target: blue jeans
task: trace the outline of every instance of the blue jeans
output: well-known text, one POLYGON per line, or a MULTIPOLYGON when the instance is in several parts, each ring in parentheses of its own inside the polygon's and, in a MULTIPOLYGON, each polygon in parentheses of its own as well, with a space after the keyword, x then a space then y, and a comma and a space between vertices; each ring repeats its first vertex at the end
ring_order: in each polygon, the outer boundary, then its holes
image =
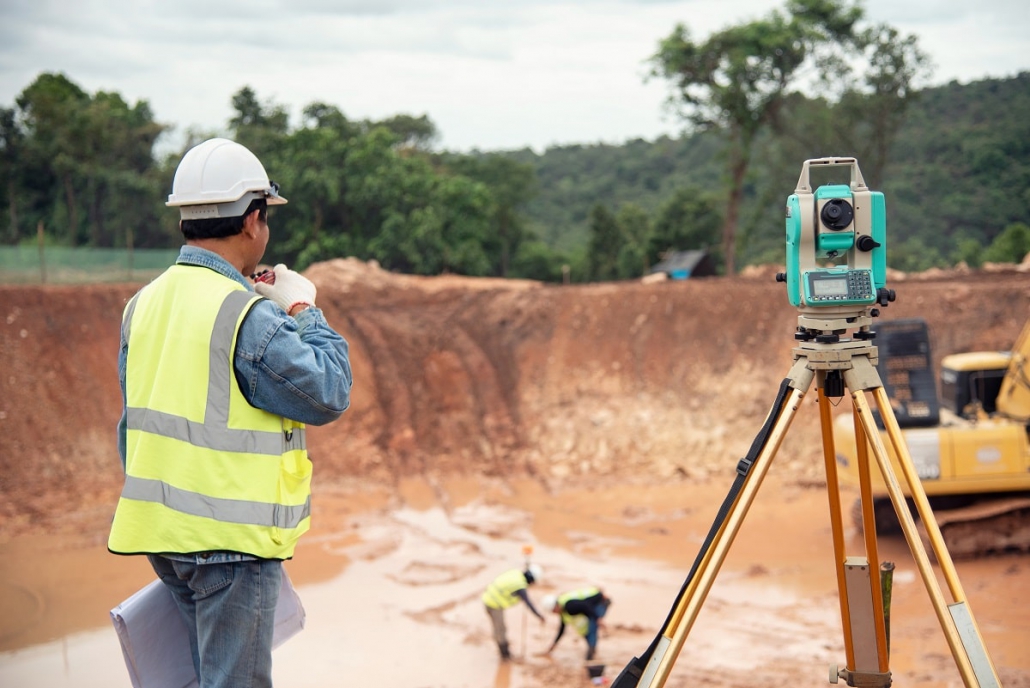
POLYGON ((158 576, 171 592, 186 624, 194 665, 201 688, 271 688, 271 654, 275 612, 281 583, 282 562, 278 560, 256 560, 200 564, 173 560, 155 555, 147 555, 158 576))
MULTIPOLYGON (((597 620, 590 618, 589 622, 587 634, 584 636, 588 645, 587 660, 593 659, 596 650, 598 631, 598 625, 597 620)), ((607 611, 609 604, 607 600, 596 605, 595 612, 597 619, 604 617, 607 611)))

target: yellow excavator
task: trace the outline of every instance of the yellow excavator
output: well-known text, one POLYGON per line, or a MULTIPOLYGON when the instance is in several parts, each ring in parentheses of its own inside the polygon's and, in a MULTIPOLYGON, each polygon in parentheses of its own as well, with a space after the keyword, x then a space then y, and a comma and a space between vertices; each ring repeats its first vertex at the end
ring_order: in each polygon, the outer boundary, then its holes
MULTIPOLYGON (((1030 551, 1030 320, 1026 324, 1011 351, 958 353, 943 357, 939 378, 933 374, 929 328, 921 318, 879 322, 874 342, 878 350, 877 369, 951 557, 968 558, 1008 550, 1030 551)), ((841 414, 834 419, 833 435, 841 485, 859 486, 852 414, 841 414)), ((897 516, 878 471, 873 471, 873 502, 877 532, 886 534, 899 531, 897 516)), ((855 525, 861 530, 861 505, 857 500, 853 512, 855 525)), ((901 473, 889 442, 885 442, 896 472, 901 473)))

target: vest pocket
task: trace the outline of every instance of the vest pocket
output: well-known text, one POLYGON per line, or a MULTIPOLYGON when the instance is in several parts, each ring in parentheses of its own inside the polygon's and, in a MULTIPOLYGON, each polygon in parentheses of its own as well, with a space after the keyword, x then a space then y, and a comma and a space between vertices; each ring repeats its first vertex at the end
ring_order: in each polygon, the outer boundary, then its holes
POLYGON ((298 450, 285 453, 281 456, 277 496, 277 503, 274 510, 275 516, 271 536, 273 542, 280 545, 295 539, 301 533, 297 529, 308 515, 310 493, 311 463, 304 451, 298 450))

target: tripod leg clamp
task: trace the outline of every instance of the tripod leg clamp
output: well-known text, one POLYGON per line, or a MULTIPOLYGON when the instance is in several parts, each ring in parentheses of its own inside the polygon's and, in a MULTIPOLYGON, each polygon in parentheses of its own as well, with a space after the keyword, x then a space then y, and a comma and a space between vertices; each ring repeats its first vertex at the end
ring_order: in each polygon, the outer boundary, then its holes
POLYGON ((839 679, 843 679, 848 686, 859 688, 889 688, 892 684, 891 673, 855 672, 849 670, 845 668, 832 667, 830 671, 830 683, 837 684, 839 679))
POLYGON ((743 457, 745 458, 741 458, 737 465, 736 472, 741 476, 746 476, 749 472, 751 468, 754 463, 754 460, 748 457, 743 457))

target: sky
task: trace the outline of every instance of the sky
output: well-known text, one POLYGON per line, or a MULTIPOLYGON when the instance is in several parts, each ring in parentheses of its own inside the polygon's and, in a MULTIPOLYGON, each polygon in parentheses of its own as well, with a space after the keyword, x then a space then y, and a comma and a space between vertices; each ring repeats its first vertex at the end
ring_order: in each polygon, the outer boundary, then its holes
MULTIPOLYGON (((0 107, 13 107, 18 94, 42 72, 61 72, 87 92, 118 92, 127 102, 148 101, 156 120, 173 128, 161 141, 172 150, 190 129, 203 134, 224 134, 232 113, 231 96, 249 85, 262 102, 284 106, 297 127, 303 107, 317 101, 337 106, 350 120, 383 119, 397 114, 428 115, 440 132, 435 147, 452 151, 534 149, 573 144, 619 143, 682 133, 682 123, 666 105, 668 83, 648 77, 648 59, 680 22, 697 42, 727 26, 758 19, 785 5, 784 0, 237 0, 0 0, 0 107)), ((1030 0, 865 0, 867 22, 890 24, 905 34, 915 34, 936 67, 929 84, 1012 76, 1030 69, 1030 0)))

